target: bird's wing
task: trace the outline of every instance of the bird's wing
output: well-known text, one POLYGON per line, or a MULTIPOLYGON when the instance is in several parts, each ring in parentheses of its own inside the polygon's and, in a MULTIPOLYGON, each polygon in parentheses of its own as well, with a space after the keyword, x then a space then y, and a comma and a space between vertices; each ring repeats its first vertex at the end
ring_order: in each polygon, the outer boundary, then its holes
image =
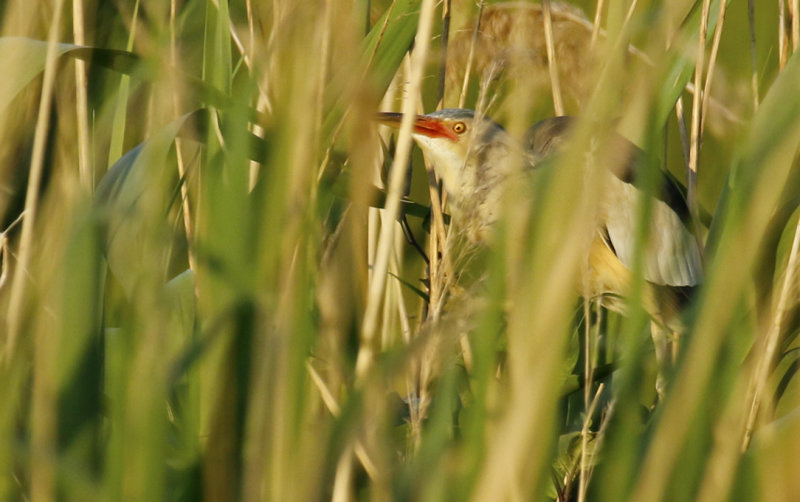
MULTIPOLYGON (((538 161, 557 154, 563 144, 568 138, 576 122, 575 117, 565 116, 558 116, 541 120, 528 129, 523 139, 524 147, 534 160, 538 161)), ((610 143, 605 153, 604 163, 606 168, 622 181, 638 185, 640 181, 639 177, 642 173, 644 152, 634 144, 619 134, 613 134, 607 139, 610 143)), ((669 172, 659 172, 658 188, 653 195, 660 200, 666 203, 684 222, 689 221, 689 211, 685 201, 685 193, 680 184, 669 172)), ((537 162, 533 162, 534 168, 537 162)))
MULTIPOLYGON (((664 201, 653 197, 649 233, 643 256, 643 277, 654 284, 674 286, 695 286, 702 281, 702 262, 697 241, 677 213, 664 201)), ((635 260, 640 192, 635 186, 614 176, 609 176, 605 195, 601 202, 601 215, 608 237, 608 243, 623 264, 632 269, 635 260)))
MULTIPOLYGON (((654 173, 658 178, 656 182, 658 187, 653 193, 648 240, 644 249, 643 264, 644 278, 655 284, 673 286, 697 286, 702 280, 703 267, 698 241, 690 229, 692 219, 686 202, 685 195, 677 181, 664 171, 654 173)), ((641 184, 645 175, 645 153, 619 134, 612 139, 613 156, 608 167, 613 176, 609 176, 607 197, 611 202, 605 204, 605 225, 611 242, 617 255, 626 266, 633 267, 636 244, 638 211, 640 204, 641 184)))
POLYGON ((558 116, 545 119, 538 122, 532 126, 527 130, 523 140, 526 151, 531 152, 537 159, 541 159, 557 152, 567 137, 576 120, 572 117, 566 116, 558 116))
MULTIPOLYGON (((651 222, 648 242, 644 254, 644 278, 653 283, 672 286, 695 286, 702 281, 702 262, 697 241, 687 226, 691 220, 684 194, 675 180, 666 173, 659 172, 659 189, 654 192, 651 222)), ((639 198, 639 190, 637 186, 641 180, 643 153, 638 147, 620 135, 611 137, 610 158, 605 159, 606 166, 613 175, 608 177, 606 197, 602 200, 602 219, 607 237, 605 241, 623 264, 630 268, 634 266, 639 198)), ((574 123, 573 117, 554 117, 538 122, 526 132, 525 146, 538 160, 556 153, 567 137, 574 123)))

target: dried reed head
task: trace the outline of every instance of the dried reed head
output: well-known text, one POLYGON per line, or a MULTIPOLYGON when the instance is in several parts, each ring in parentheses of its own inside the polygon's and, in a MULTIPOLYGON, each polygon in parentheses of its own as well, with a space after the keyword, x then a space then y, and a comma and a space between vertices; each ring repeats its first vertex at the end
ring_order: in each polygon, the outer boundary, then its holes
MULTIPOLYGON (((487 6, 482 13, 478 32, 474 42, 474 51, 470 74, 470 81, 493 80, 493 87, 498 89, 508 80, 527 86, 528 92, 550 94, 550 83, 542 7, 537 4, 510 2, 487 6)), ((563 94, 567 101, 567 109, 573 112, 585 100, 592 88, 591 78, 593 65, 592 51, 590 46, 592 25, 579 8, 561 3, 552 3, 551 10, 555 55, 563 94)), ((455 33, 448 49, 447 84, 448 88, 447 96, 452 105, 457 101, 469 63, 476 18, 463 29, 455 33)))

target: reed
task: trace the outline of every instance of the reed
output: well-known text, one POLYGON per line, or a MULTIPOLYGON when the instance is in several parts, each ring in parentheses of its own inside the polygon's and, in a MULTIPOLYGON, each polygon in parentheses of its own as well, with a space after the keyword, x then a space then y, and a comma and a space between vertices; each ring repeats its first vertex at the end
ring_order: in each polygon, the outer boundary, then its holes
MULTIPOLYGON (((799 168, 800 115, 797 0, 753 6, 720 0, 526 2, 374 0, 334 0, 73 2, 8 0, 0 9, 0 219, 0 500, 615 500, 792 501, 800 491, 800 449, 799 168), (657 372, 639 253, 625 316, 605 309, 603 299, 580 300, 578 281, 597 198, 583 169, 586 150, 604 154, 614 129, 650 152, 649 170, 666 169, 685 183, 706 262, 705 281, 686 313, 662 400, 655 394, 657 372), (376 110, 415 112, 459 104, 485 112, 519 136, 532 122, 561 110, 580 117, 574 135, 533 186, 511 191, 490 248, 465 241, 432 172, 411 142, 409 121, 396 137, 373 121, 376 110)), ((642 202, 638 241, 647 238, 649 206, 642 202)))

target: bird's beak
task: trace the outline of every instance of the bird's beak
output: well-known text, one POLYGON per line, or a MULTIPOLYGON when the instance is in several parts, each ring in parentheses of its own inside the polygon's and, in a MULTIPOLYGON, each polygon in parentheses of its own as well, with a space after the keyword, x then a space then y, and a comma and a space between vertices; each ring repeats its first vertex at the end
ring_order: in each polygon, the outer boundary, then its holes
MULTIPOLYGON (((447 138, 454 141, 458 140, 458 136, 446 126, 441 120, 424 115, 415 115, 413 125, 413 132, 433 138, 447 138)), ((377 114, 377 120, 382 123, 399 129, 402 121, 403 114, 394 112, 382 112, 377 114)))

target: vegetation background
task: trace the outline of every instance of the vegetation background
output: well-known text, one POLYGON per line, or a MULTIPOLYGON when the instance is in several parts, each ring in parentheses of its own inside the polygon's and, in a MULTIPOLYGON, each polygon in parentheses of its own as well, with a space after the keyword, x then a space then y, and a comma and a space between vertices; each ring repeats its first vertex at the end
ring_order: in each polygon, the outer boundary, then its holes
MULTIPOLYGON (((6 0, 0 4, 0 229, 0 500, 612 500, 793 501, 800 493, 800 403, 798 325, 798 146, 800 142, 800 9, 797 0, 610 0, 506 4, 469 0, 135 0, 6 0), (593 197, 575 170, 587 149, 615 129, 651 153, 650 169, 666 168, 686 183, 706 250, 706 280, 687 314, 664 399, 657 400, 649 320, 639 305, 642 281, 639 269, 626 317, 603 310, 601 299, 578 300, 575 283, 593 197), (535 201, 512 197, 492 251, 461 249, 446 224, 439 191, 405 130, 394 140, 373 122, 376 110, 419 111, 457 105, 483 109, 517 135, 538 118, 565 113, 581 116, 578 131, 549 175, 541 178, 535 201), (403 229, 415 236, 430 263, 405 239, 403 229)), ((647 233, 647 202, 643 198, 641 234, 647 233)))

